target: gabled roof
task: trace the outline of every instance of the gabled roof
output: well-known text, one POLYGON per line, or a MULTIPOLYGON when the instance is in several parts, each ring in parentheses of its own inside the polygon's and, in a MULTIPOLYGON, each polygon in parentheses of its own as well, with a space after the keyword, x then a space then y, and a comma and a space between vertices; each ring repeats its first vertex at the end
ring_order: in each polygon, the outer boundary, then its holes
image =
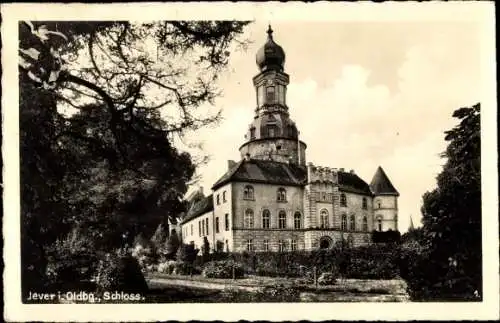
POLYGON ((243 160, 239 162, 225 174, 213 185, 212 189, 216 189, 221 186, 231 181, 238 182, 247 182, 294 186, 302 186, 306 184, 307 174, 306 168, 295 164, 290 164, 267 160, 249 159, 251 160, 243 160))
POLYGON ((368 184, 356 174, 347 172, 338 172, 338 176, 339 186, 340 191, 355 193, 367 195, 373 195, 368 184))
POLYGON ((213 211, 214 207, 213 206, 213 194, 203 198, 199 201, 194 204, 188 212, 186 216, 182 219, 181 224, 183 224, 195 218, 208 212, 213 211))
POLYGON ((393 185, 384 171, 381 166, 379 166, 370 184, 370 187, 372 191, 375 195, 394 195, 399 196, 398 192, 393 185))

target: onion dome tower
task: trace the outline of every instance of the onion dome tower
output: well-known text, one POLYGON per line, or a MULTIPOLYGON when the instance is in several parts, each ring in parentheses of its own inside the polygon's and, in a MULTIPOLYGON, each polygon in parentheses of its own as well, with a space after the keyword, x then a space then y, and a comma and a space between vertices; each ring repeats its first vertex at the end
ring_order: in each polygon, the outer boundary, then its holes
POLYGON ((298 137, 299 133, 295 122, 290 119, 286 99, 286 90, 289 83, 289 75, 284 72, 285 52, 273 39, 273 31, 270 25, 267 31, 267 41, 258 51, 256 55, 256 63, 260 72, 252 79, 256 92, 256 104, 254 120, 250 125, 245 136, 246 142, 239 148, 242 158, 249 158, 305 165, 305 153, 306 145, 298 137))

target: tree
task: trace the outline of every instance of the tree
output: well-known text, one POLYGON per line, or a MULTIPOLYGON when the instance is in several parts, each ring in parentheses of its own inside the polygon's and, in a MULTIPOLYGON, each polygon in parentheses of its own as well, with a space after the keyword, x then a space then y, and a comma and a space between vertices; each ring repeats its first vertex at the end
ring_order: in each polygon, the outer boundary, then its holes
POLYGON ((19 68, 20 90, 22 237, 23 291, 32 290, 35 283, 43 282, 46 263, 45 248, 78 225, 98 249, 112 249, 131 242, 139 232, 150 237, 156 225, 167 217, 173 218, 183 210, 181 199, 199 161, 175 148, 174 139, 218 120, 219 112, 204 108, 204 103, 211 103, 219 93, 216 87, 217 76, 227 64, 230 51, 247 22, 221 21, 217 22, 193 21, 158 22, 143 24, 116 21, 112 22, 20 22, 19 68))
POLYGON ((445 140, 449 142, 448 146, 443 156, 447 159, 442 171, 437 177, 437 189, 424 194, 422 207, 423 221, 422 243, 424 250, 419 261, 415 265, 412 271, 413 277, 410 281, 410 287, 415 298, 432 299, 455 299, 474 298, 474 294, 481 295, 482 279, 481 190, 480 165, 480 103, 470 107, 460 108, 453 113, 453 117, 460 119, 459 124, 452 129, 446 132, 445 140))
POLYGON ((167 240, 165 247, 165 254, 168 260, 169 259, 174 259, 177 252, 181 243, 175 230, 176 229, 173 229, 170 234, 167 240))

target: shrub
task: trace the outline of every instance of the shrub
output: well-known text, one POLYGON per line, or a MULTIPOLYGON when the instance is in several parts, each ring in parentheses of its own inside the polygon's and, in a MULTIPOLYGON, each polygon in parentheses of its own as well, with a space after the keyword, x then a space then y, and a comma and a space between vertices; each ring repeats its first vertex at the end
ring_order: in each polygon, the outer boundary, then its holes
POLYGON ((234 278, 244 278, 244 273, 243 266, 239 263, 229 260, 223 260, 221 261, 214 261, 206 263, 202 272, 202 276, 209 278, 233 278, 233 271, 234 273, 234 278))
POLYGON ((148 286, 144 277, 137 259, 129 255, 125 255, 123 256, 108 254, 105 259, 100 262, 97 272, 96 282, 98 286, 99 291, 112 291, 135 292, 143 293, 148 290, 148 286))
POLYGON ((161 273, 172 274, 173 274, 175 267, 176 263, 177 262, 172 260, 168 260, 164 262, 159 264, 157 268, 157 271, 161 273))
POLYGON ((299 301, 300 297, 300 292, 296 289, 292 287, 287 287, 280 284, 276 284, 272 286, 267 286, 265 287, 257 293, 256 297, 259 301, 274 302, 295 302, 299 301))
POLYGON ((132 250, 131 255, 135 258, 136 258, 142 270, 142 271, 146 271, 148 267, 150 267, 156 263, 157 259, 157 254, 153 251, 154 247, 153 246, 149 246, 145 247, 141 244, 137 244, 132 250))
POLYGON ((339 275, 333 272, 323 272, 318 278, 318 284, 321 285, 333 285, 336 283, 338 276, 339 275))

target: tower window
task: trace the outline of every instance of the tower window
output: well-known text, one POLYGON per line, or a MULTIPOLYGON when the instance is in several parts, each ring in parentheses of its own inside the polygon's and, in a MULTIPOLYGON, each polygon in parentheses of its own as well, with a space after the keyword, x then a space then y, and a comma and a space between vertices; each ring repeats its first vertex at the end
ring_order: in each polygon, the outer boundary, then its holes
POLYGON ((273 137, 277 136, 277 129, 275 125, 268 125, 267 128, 267 136, 269 137, 273 137))
POLYGON ((270 86, 266 87, 266 101, 270 103, 271 103, 275 101, 275 87, 273 86, 270 86))
POLYGON ((250 138, 251 140, 255 139, 255 129, 253 126, 250 130, 250 138))
POLYGON ((367 201, 366 197, 363 197, 362 202, 362 207, 363 209, 367 209, 367 201))
POLYGON ((342 231, 346 231, 347 227, 347 218, 346 214, 343 214, 342 216, 341 225, 341 229, 342 231))
POLYGON ((382 220, 379 216, 379 218, 377 218, 377 227, 378 231, 382 231, 382 220))
POLYGON ((367 217, 365 217, 367 216, 363 217, 363 231, 367 232, 368 230, 368 226, 367 217))
POLYGON ((328 211, 326 209, 322 209, 320 213, 321 228, 328 228, 329 226, 328 215, 328 211))

